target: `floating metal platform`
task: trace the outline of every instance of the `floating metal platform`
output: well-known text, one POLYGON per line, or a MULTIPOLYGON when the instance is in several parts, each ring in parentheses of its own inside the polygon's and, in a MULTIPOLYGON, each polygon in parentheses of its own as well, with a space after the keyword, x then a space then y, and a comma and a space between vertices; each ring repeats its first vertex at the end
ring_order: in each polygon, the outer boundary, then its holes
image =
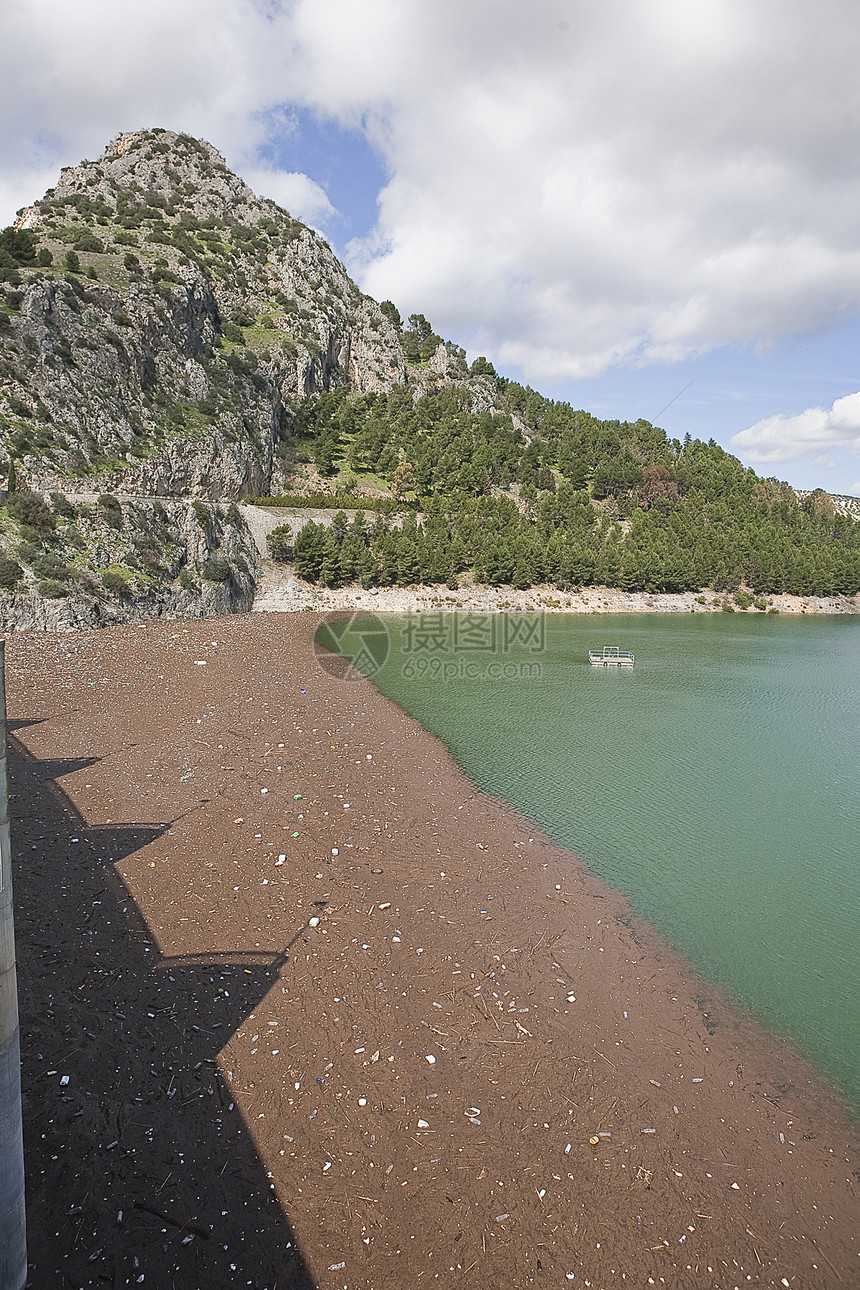
POLYGON ((605 646, 600 650, 588 650, 589 663, 596 667, 620 667, 633 668, 635 659, 632 651, 622 650, 616 646, 605 646))

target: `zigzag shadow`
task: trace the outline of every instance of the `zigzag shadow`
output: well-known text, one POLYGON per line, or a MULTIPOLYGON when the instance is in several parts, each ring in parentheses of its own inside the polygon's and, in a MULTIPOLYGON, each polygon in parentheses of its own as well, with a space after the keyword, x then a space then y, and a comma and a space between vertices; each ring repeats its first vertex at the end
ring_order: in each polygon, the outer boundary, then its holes
MULTIPOLYGON (((20 1002, 30 1287, 147 1284, 162 1290, 207 1290, 250 1285, 257 1290, 315 1290, 294 1231, 275 1197, 246 1126, 219 1074, 216 1054, 270 990, 286 960, 287 950, 162 957, 115 863, 166 833, 171 825, 134 824, 89 827, 55 780, 98 759, 37 761, 18 738, 10 737, 17 949, 20 1002)), ((10 731, 32 723, 9 722, 10 731)))

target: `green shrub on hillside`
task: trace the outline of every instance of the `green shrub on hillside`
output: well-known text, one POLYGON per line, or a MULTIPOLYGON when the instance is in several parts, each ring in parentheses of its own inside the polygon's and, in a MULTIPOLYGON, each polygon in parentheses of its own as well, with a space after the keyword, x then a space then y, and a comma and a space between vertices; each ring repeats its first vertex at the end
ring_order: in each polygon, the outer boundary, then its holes
POLYGON ((82 252, 86 252, 103 253, 105 248, 103 243, 89 230, 85 229, 76 236, 73 244, 75 251, 82 252))
POLYGON ((18 582, 23 577, 23 570, 20 564, 10 557, 4 554, 0 554, 0 589, 5 590, 12 590, 18 582))
POLYGON ((77 511, 75 507, 64 494, 58 492, 54 492, 50 494, 53 510, 55 515, 64 519, 72 521, 77 517, 77 511))
POLYGON ((41 533, 46 533, 55 529, 55 517, 49 506, 38 493, 22 490, 13 493, 8 497, 7 508, 9 515, 20 524, 41 533))
POLYGON ((101 574, 101 583, 105 590, 112 595, 122 598, 127 597, 132 593, 128 582, 122 574, 114 570, 106 569, 101 574))
POLYGON ((232 572, 229 562, 222 558, 213 556, 204 563, 202 570, 202 577, 207 581, 222 584, 230 580, 232 572))
POLYGON ((34 555, 29 562, 34 573, 39 577, 59 582, 66 583, 74 579, 76 573, 59 557, 49 551, 43 551, 34 555))
POLYGON ((118 530, 122 528, 123 521, 121 504, 117 498, 110 494, 102 494, 97 498, 97 503, 101 517, 107 524, 118 530))
POLYGON ((48 579, 39 582, 38 587, 40 595, 46 599, 57 599, 70 596, 72 591, 68 586, 60 582, 48 579))
POLYGON ((28 230, 16 230, 10 226, 0 231, 0 281, 7 281, 16 286, 20 281, 19 267, 29 267, 36 263, 36 238, 34 233, 28 230))

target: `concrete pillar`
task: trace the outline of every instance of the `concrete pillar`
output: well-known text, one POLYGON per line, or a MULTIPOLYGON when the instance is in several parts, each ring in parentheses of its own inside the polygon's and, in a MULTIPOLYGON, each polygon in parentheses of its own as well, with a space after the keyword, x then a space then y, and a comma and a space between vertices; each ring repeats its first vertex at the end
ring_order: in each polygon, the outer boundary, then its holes
POLYGON ((27 1277, 24 1178, 20 1071, 20 1053, 11 873, 11 851, 8 800, 8 767, 6 722, 4 641, 0 640, 0 1290, 23 1290, 27 1277))

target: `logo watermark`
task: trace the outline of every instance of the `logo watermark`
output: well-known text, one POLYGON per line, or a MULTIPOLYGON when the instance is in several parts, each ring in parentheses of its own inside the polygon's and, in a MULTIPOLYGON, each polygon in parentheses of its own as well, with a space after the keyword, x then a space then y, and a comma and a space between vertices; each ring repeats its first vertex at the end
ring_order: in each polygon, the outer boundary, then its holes
POLYGON ((357 611, 351 614, 330 616, 314 635, 314 652, 320 667, 329 674, 343 680, 356 680, 363 676, 372 677, 386 663, 390 650, 390 636, 388 628, 381 617, 363 611, 357 611))
POLYGON ((400 659, 400 675, 407 680, 434 681, 540 679, 543 665, 536 659, 546 649, 546 617, 542 614, 456 613, 443 611, 386 618, 360 610, 351 614, 333 614, 316 633, 313 646, 320 666, 330 674, 344 680, 354 680, 361 676, 373 677, 390 660, 400 659))

